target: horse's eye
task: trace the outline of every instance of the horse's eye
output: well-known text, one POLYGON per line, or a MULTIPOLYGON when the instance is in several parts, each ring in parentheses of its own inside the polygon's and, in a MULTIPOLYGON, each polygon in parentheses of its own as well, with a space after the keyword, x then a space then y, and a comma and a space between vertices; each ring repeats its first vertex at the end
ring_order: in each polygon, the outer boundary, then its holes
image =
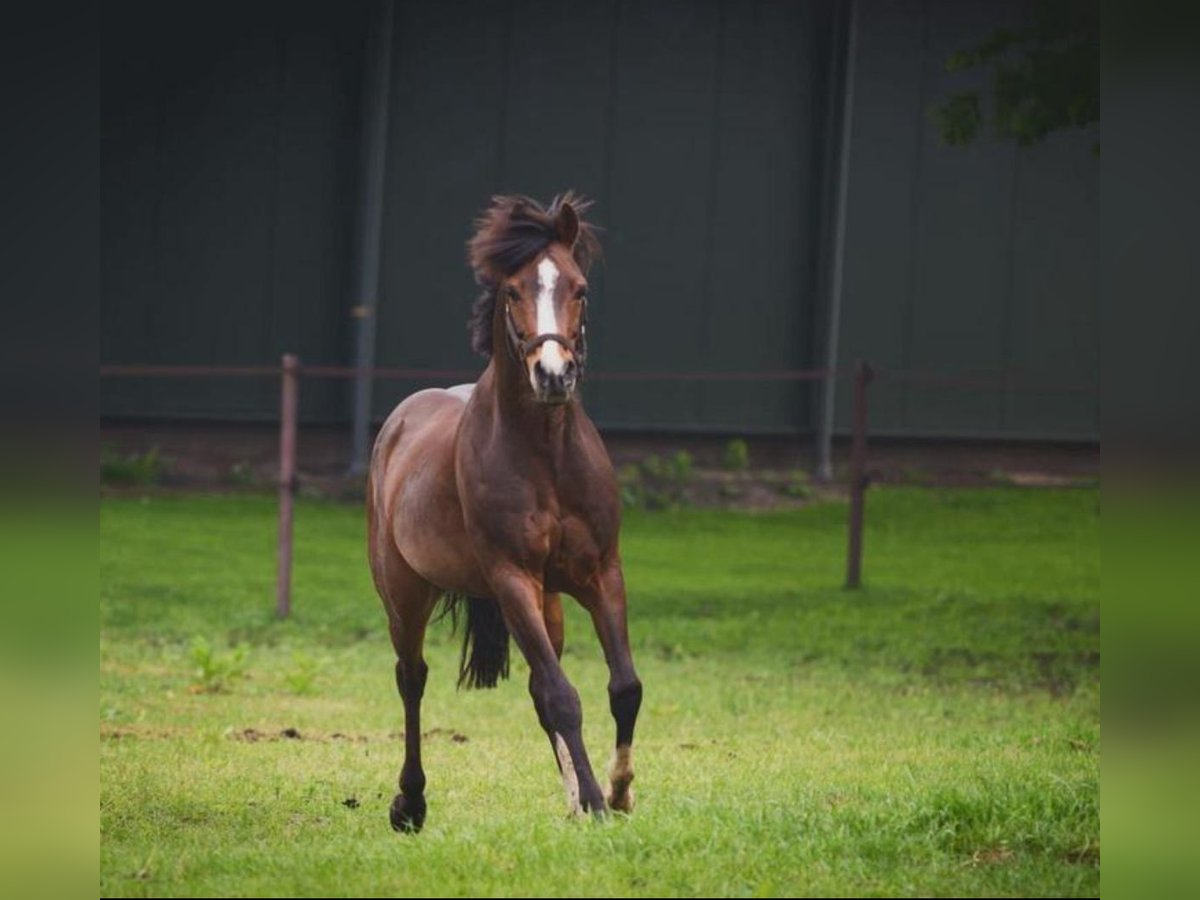
POLYGON ((519 302, 521 298, 519 292, 515 289, 510 288, 507 292, 507 300, 510 304, 519 302))

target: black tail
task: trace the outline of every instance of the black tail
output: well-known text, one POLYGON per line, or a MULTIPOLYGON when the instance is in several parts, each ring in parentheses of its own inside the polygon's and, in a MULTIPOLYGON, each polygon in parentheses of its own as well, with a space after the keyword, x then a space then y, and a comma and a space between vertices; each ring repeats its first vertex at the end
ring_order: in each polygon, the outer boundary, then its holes
POLYGON ((467 612, 460 661, 459 688, 494 688, 500 679, 509 677, 509 634, 496 601, 491 599, 470 597, 458 594, 446 594, 444 598, 445 609, 450 613, 453 623, 457 627, 460 607, 465 603, 467 612))

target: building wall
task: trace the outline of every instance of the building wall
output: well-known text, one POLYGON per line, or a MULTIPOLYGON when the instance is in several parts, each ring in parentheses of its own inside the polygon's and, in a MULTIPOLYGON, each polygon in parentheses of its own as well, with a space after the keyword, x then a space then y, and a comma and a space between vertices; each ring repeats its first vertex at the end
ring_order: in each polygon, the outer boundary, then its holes
MULTIPOLYGON (((1031 149, 983 139, 964 149, 944 146, 928 111, 951 92, 986 81, 975 73, 946 73, 945 61, 953 51, 971 46, 997 26, 1017 22, 1019 5, 941 0, 861 0, 853 113, 842 328, 839 355, 844 362, 863 357, 879 367, 969 377, 1014 373, 1021 381, 1046 385, 1099 387, 1098 320, 1099 160, 1092 149, 1099 136, 1094 130, 1058 135, 1031 149)), ((893 434, 1098 437, 1099 398, 1074 392, 908 388, 882 379, 871 388, 872 429, 893 434)), ((837 421, 843 429, 849 427, 849 386, 839 392, 837 421)))
MULTIPOLYGON (((817 366, 825 345, 820 272, 827 178, 831 55, 836 51, 833 4, 739 0, 398 2, 392 63, 377 356, 379 366, 481 367, 467 346, 465 320, 476 291, 463 258, 471 220, 492 193, 514 190, 544 199, 569 186, 594 197, 607 258, 592 275, 591 363, 606 371, 765 370, 817 366)), ((292 350, 314 364, 350 361, 350 266, 361 155, 361 94, 370 4, 262 3, 165 13, 152 6, 109 19, 103 47, 103 271, 101 356, 104 362, 260 363, 292 350)), ((1057 139, 1031 151, 986 142, 965 150, 942 148, 926 109, 956 83, 943 72, 944 57, 1011 15, 1010 4, 860 0, 841 358, 864 355, 881 366, 968 375, 1018 369, 1034 379, 1093 383, 1097 376, 1092 253, 1098 222, 1097 166, 1087 136, 1057 139)), ((813 387, 804 384, 589 383, 587 407, 602 426, 639 429, 793 433, 813 427, 813 387)), ((882 383, 873 389, 873 424, 895 433, 1086 435, 1097 432, 1094 400, 1012 393, 903 391, 882 383)), ((101 413, 116 416, 271 417, 277 404, 272 383, 105 380, 101 413)), ((305 382, 303 414, 309 421, 344 421, 348 384, 305 382)), ((380 382, 374 397, 378 416, 421 383, 380 382)), ((848 402, 840 396, 838 424, 847 423, 848 402)))
MULTIPOLYGON (((382 365, 477 365, 466 346, 464 321, 476 291, 462 258, 470 221, 493 192, 521 192, 544 200, 569 186, 595 199, 594 219, 603 226, 604 262, 592 275, 589 334, 591 364, 606 371, 792 368, 811 364, 814 154, 819 147, 818 110, 824 67, 822 5, 679 0, 649 3, 413 4, 400 8, 390 122, 379 359, 382 365)), ((808 393, 796 386, 592 383, 585 388, 589 410, 609 427, 798 430, 809 422, 808 393)), ((417 384, 387 383, 376 388, 376 414, 382 414, 417 384)))
MULTIPOLYGON (((341 360, 349 344, 345 296, 354 194, 358 168, 359 98, 366 19, 355 4, 339 5, 334 16, 327 5, 272 2, 216 3, 198 5, 161 4, 121 5, 103 16, 101 91, 101 361, 114 363, 252 364, 274 361, 288 349, 315 361, 341 360)), ((101 385, 101 413, 106 415, 261 418, 275 413, 277 388, 267 380, 104 379, 101 385)), ((304 391, 304 412, 308 417, 341 418, 345 385, 312 383, 304 391)))

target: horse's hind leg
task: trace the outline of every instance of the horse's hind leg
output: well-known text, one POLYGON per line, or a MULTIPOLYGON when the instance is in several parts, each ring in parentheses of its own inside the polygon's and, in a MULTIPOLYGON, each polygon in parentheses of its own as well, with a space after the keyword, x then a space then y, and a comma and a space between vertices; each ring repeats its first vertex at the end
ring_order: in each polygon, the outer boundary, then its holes
POLYGON ((581 592, 577 599, 589 610, 611 674, 609 684, 610 709, 616 723, 616 748, 610 771, 610 786, 605 799, 614 811, 632 812, 634 800, 631 784, 634 777, 632 762, 632 744, 634 729, 642 698, 642 686, 634 668, 627 630, 625 585, 619 564, 613 564, 602 573, 595 589, 581 592))
POLYGON ((390 810, 391 825, 396 831, 415 832, 421 829, 426 815, 425 788, 426 781, 421 759, 421 738, 420 709, 428 671, 423 655, 423 644, 427 625, 438 596, 438 590, 414 572, 397 552, 393 551, 387 558, 381 589, 389 620, 389 630, 397 658, 395 669, 396 684, 405 708, 405 757, 399 780, 400 792, 395 795, 390 810))

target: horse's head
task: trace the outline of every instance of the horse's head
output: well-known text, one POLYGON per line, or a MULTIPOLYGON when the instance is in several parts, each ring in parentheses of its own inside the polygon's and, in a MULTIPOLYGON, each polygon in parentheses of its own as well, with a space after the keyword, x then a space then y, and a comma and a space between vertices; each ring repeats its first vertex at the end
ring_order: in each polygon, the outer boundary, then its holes
MULTIPOLYGON (((525 366, 530 383, 538 400, 550 403, 564 402, 570 399, 576 386, 585 352, 584 343, 587 282, 568 249, 570 242, 553 242, 544 252, 504 281, 500 293, 506 320, 507 340, 525 366)), ((570 218, 577 230, 577 221, 571 212, 570 218)))
POLYGON ((536 399, 545 403, 564 403, 571 399, 582 373, 586 357, 587 268, 599 249, 592 227, 579 217, 591 204, 568 194, 556 198, 547 209, 525 197, 498 197, 477 224, 478 230, 468 245, 471 264, 485 292, 476 303, 471 323, 474 348, 486 355, 508 353, 521 364, 536 399))

